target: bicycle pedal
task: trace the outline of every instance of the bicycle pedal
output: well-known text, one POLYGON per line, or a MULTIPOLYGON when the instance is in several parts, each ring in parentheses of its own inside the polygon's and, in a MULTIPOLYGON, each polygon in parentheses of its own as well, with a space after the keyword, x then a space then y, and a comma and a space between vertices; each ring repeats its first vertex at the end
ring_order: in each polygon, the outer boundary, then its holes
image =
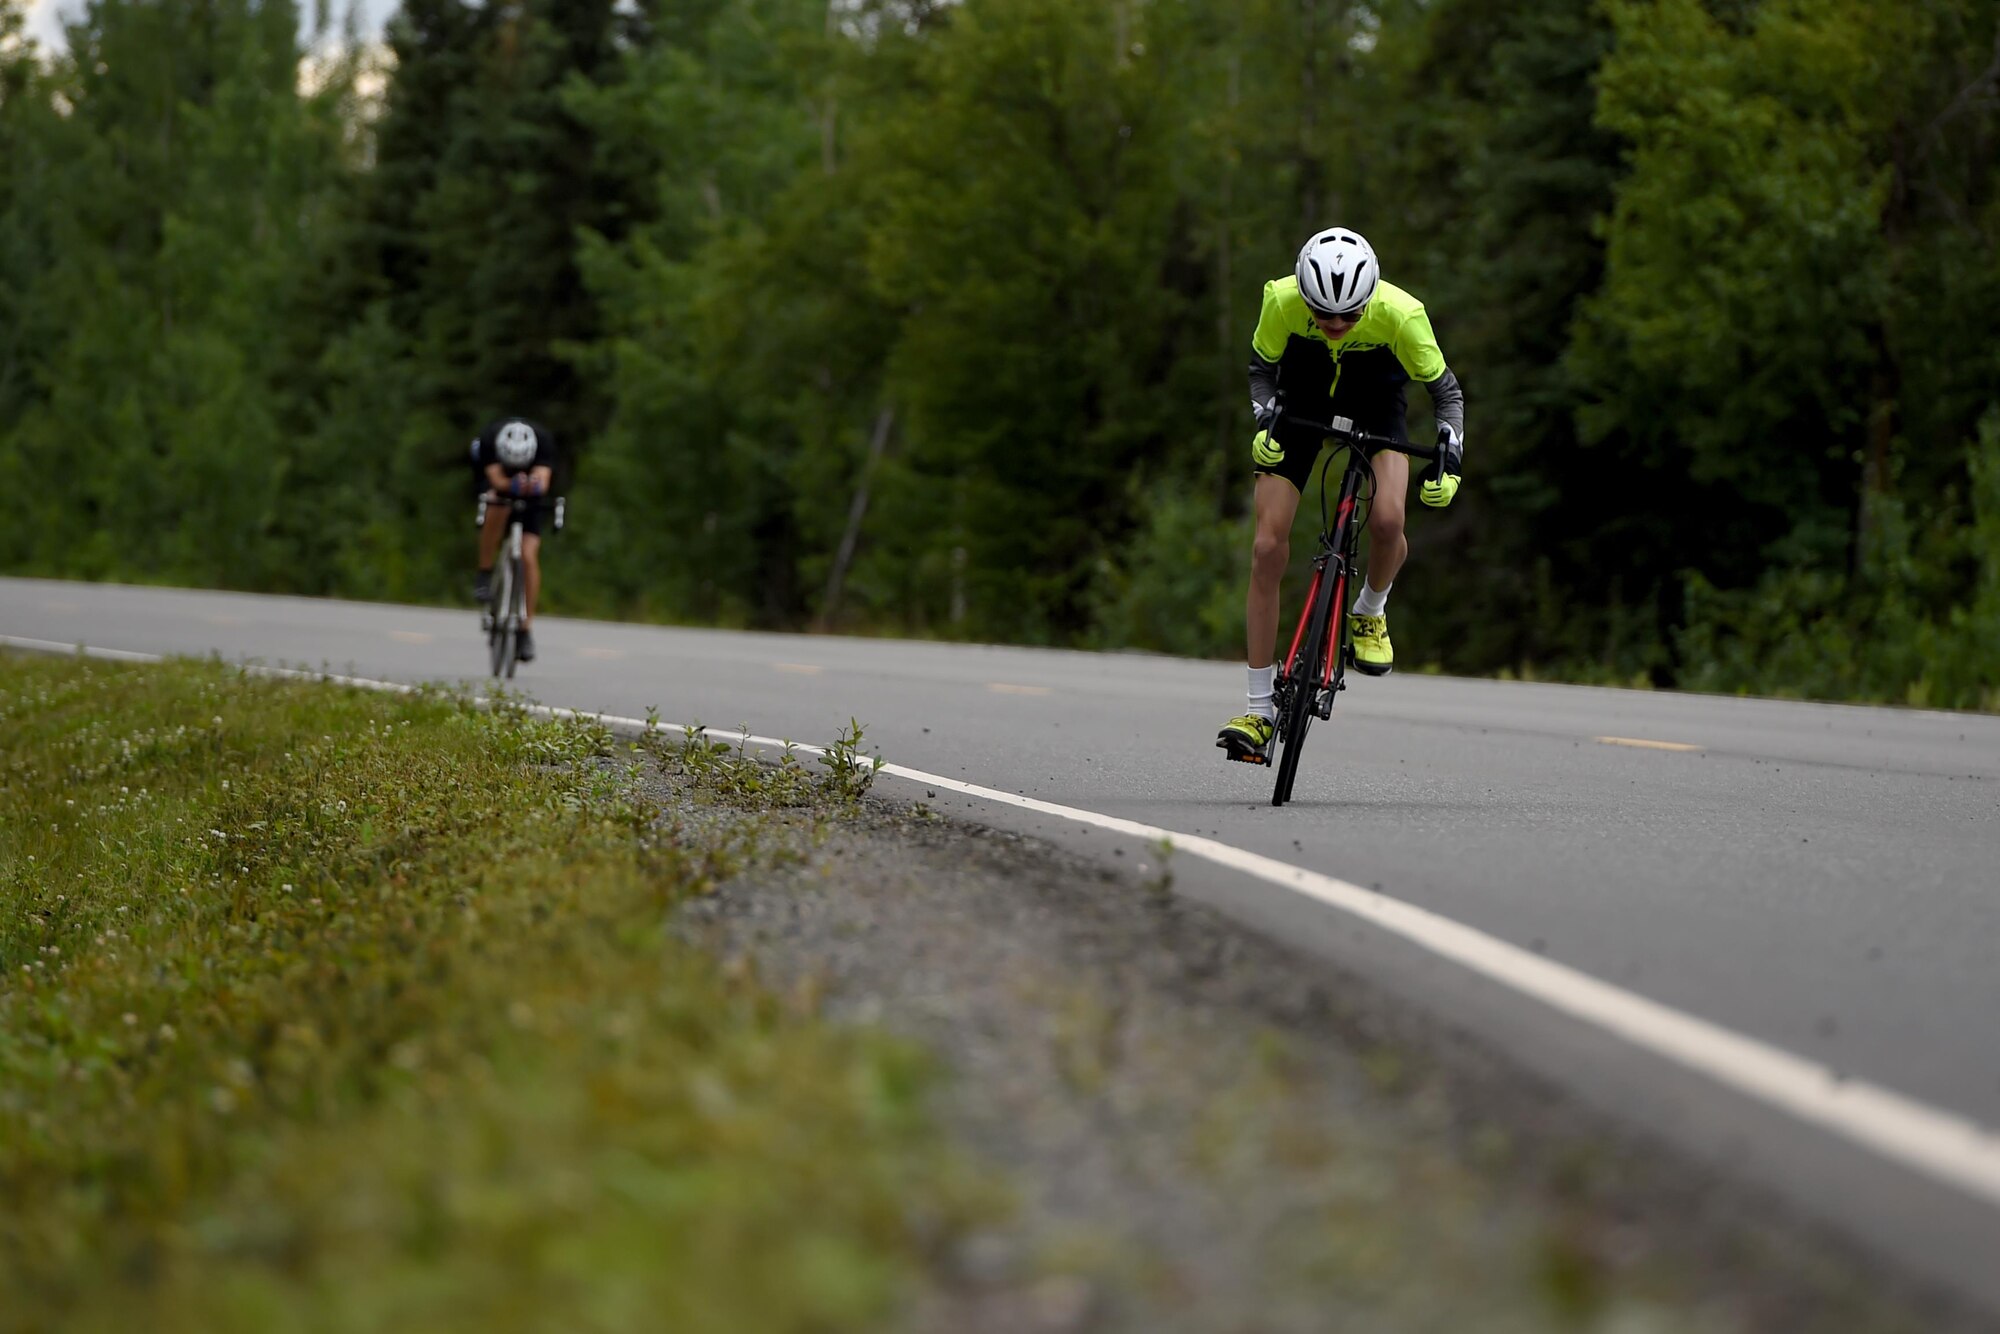
POLYGON ((1247 763, 1255 765, 1268 765, 1270 761, 1268 755, 1251 750, 1227 738, 1218 738, 1215 744, 1219 748, 1224 749, 1226 758, 1231 761, 1247 763))

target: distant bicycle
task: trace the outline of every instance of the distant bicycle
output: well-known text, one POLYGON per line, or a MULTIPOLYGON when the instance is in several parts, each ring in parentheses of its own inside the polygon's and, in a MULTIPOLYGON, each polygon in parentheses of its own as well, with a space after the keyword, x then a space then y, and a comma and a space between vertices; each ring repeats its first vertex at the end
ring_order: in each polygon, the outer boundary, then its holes
POLYGON ((1306 736, 1313 719, 1329 719, 1338 693, 1345 688, 1344 674, 1352 656, 1350 617, 1338 613, 1346 605, 1350 576, 1357 577, 1357 542, 1366 522, 1365 507, 1374 487, 1369 452, 1388 448, 1421 459, 1436 459, 1438 449, 1355 429, 1352 419, 1341 415, 1326 423, 1290 417, 1289 426, 1318 430, 1348 454, 1336 505, 1329 521, 1326 483, 1333 470, 1331 457, 1320 478, 1321 531, 1312 580, 1293 640, 1277 674, 1275 686, 1277 769, 1271 804, 1278 807, 1290 800, 1306 736))
POLYGON ((505 503, 511 507, 511 519, 494 572, 491 601, 482 609, 481 628, 488 635, 492 675, 498 679, 514 677, 521 636, 525 628, 526 588, 523 553, 524 517, 539 508, 552 509, 555 531, 564 529, 566 498, 542 496, 504 496, 490 491, 479 496, 476 524, 485 525, 489 505, 505 503))

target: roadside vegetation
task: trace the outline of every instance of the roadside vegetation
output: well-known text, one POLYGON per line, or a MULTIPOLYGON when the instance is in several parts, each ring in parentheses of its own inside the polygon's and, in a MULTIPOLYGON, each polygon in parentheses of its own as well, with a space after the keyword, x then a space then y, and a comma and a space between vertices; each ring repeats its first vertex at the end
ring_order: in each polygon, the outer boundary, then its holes
MULTIPOLYGON (((428 692, 402 697, 259 679, 212 663, 141 667, 0 656, 0 1330, 829 1330, 873 1328, 977 1199, 922 1113, 931 1066, 912 1046, 827 1024, 673 938, 667 920, 678 901, 786 853, 763 846, 754 816, 717 806, 711 819, 664 819, 634 783, 643 754, 599 729, 428 692)), ((867 765, 794 766, 783 800, 833 819, 865 788, 867 765)), ((703 749, 692 763, 721 774, 727 763, 703 749)))

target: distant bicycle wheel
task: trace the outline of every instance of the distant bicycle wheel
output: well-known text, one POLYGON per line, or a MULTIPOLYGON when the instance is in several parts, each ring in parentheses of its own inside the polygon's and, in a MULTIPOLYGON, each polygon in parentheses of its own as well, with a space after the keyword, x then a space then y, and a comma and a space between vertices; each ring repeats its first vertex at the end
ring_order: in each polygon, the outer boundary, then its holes
POLYGON ((513 655, 513 637, 509 623, 508 607, 512 598, 513 573, 511 560, 504 560, 499 564, 490 615, 489 644, 491 672, 495 678, 511 675, 513 655))
POLYGON ((513 679, 518 660, 519 639, 525 620, 525 582, 519 554, 510 557, 509 597, 506 624, 506 652, 504 677, 513 679))

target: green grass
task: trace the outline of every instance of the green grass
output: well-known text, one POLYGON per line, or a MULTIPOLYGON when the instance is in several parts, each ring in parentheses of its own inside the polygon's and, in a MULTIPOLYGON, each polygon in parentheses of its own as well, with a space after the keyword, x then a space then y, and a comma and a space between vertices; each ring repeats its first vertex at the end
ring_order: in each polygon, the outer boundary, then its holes
POLYGON ((627 745, 592 727, 480 710, 445 694, 398 697, 258 679, 214 665, 125 666, 0 656, 0 1330, 832 1330, 873 1327, 951 1231, 973 1195, 922 1115, 929 1070, 913 1050, 863 1032, 835 1030, 673 940, 666 922, 674 902, 759 859, 755 816, 662 823, 631 787, 627 745))

